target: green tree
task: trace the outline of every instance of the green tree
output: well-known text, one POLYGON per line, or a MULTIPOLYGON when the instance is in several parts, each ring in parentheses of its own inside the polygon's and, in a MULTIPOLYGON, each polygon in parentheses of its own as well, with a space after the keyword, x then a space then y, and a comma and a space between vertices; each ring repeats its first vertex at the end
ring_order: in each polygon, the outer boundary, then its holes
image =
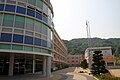
POLYGON ((86 59, 81 62, 81 67, 84 69, 88 68, 88 64, 86 60, 86 59))
POLYGON ((99 51, 94 51, 93 58, 92 62, 93 61, 92 67, 92 71, 91 71, 93 75, 100 75, 100 73, 107 73, 108 72, 106 68, 105 67, 105 61, 103 59, 103 54, 101 52, 103 51, 101 51, 97 50, 99 51))

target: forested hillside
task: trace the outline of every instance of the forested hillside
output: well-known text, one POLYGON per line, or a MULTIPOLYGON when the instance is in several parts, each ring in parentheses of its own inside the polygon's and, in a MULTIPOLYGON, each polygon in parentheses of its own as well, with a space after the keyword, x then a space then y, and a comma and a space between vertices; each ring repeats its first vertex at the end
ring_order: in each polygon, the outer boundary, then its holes
MULTIPOLYGON (((120 53, 120 38, 111 38, 107 39, 95 38, 90 38, 90 47, 104 47, 111 46, 112 48, 113 55, 114 54, 118 56, 120 53)), ((68 53, 71 54, 83 54, 85 50, 88 46, 88 42, 87 44, 88 40, 87 38, 79 38, 77 39, 73 39, 69 41, 67 40, 63 40, 63 41, 68 49, 68 53)))

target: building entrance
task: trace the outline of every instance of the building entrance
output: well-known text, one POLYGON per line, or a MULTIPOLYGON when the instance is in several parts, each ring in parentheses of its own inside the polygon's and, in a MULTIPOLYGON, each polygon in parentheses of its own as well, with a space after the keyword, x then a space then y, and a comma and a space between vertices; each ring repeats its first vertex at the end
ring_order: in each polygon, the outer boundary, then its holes
POLYGON ((0 54, 0 74, 8 74, 9 68, 9 55, 7 54, 0 54))

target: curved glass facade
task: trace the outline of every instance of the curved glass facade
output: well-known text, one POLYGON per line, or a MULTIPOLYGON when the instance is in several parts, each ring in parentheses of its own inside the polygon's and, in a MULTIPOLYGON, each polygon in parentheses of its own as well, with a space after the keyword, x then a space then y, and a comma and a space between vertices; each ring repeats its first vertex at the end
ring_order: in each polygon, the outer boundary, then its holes
POLYGON ((49 0, 0 0, 0 50, 7 50, 16 51, 20 51, 27 52, 25 51, 31 52, 44 53, 50 55, 51 55, 52 39, 51 41, 52 33, 51 25, 52 21, 53 13, 51 4, 49 0))

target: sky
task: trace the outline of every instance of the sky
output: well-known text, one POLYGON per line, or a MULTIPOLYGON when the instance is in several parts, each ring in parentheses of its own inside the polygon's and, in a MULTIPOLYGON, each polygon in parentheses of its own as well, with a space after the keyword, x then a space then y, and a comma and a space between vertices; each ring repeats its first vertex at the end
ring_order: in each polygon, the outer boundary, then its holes
POLYGON ((89 21, 91 37, 106 38, 104 39, 111 38, 120 38, 120 0, 51 0, 52 6, 53 6, 54 16, 53 20, 55 27, 55 28, 57 32, 61 38, 62 39, 66 40, 70 40, 74 38, 87 38, 86 24, 86 20, 88 20, 89 21))

